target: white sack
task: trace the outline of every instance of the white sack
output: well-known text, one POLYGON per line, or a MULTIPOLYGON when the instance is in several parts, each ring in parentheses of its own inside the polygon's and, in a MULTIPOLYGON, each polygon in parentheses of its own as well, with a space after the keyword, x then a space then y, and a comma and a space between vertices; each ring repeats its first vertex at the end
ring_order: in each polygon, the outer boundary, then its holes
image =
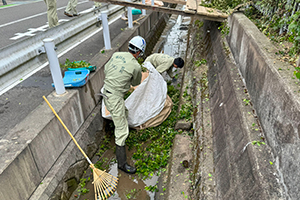
MULTIPOLYGON (((164 107, 167 95, 167 84, 163 78, 158 71, 154 68, 150 62, 145 62, 144 65, 149 71, 149 75, 131 94, 125 101, 125 105, 128 110, 128 125, 131 127, 136 127, 142 125, 150 119, 156 116, 161 112, 164 107)), ((112 119, 110 115, 105 116, 105 108, 104 101, 102 101, 102 116, 107 119, 112 119)))

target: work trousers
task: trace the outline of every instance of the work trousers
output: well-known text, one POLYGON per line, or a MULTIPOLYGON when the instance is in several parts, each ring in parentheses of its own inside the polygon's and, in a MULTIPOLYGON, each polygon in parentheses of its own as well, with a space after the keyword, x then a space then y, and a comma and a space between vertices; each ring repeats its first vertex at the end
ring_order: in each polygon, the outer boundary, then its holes
POLYGON ((115 143, 119 146, 123 146, 125 145, 125 141, 127 138, 129 134, 129 130, 127 118, 128 112, 127 108, 125 106, 124 98, 120 96, 107 92, 104 88, 104 93, 108 98, 109 99, 104 98, 104 103, 106 107, 106 108, 110 113, 115 126, 115 143))
POLYGON ((76 8, 78 1, 79 0, 69 0, 69 1, 65 10, 65 12, 66 12, 73 15, 76 14, 78 14, 76 8))
POLYGON ((47 6, 47 16, 49 25, 49 29, 50 28, 54 27, 60 24, 58 22, 57 11, 57 7, 56 0, 44 0, 47 6))
POLYGON ((100 8, 102 4, 99 2, 95 2, 94 0, 94 3, 95 7, 100 8))

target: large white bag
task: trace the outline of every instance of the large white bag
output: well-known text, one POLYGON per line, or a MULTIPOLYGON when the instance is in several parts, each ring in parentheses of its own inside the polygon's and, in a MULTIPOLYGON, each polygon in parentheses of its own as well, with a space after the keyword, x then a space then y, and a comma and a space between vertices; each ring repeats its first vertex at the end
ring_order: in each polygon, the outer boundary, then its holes
MULTIPOLYGON (((163 78, 158 71, 154 68, 150 62, 145 62, 144 65, 149 71, 149 75, 131 94, 125 101, 125 105, 128 110, 128 125, 131 127, 138 127, 159 114, 164 107, 167 96, 167 84, 163 78)), ((112 119, 110 114, 106 115, 104 101, 102 101, 102 116, 107 119, 112 119)))

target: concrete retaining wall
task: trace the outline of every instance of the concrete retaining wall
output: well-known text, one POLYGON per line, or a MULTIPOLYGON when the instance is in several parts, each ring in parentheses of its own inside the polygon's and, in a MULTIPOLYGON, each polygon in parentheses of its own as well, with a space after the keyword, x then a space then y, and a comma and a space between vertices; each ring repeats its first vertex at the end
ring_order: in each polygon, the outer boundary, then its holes
MULTIPOLYGON (((44 199, 48 199, 53 193, 62 180, 67 179, 66 173, 72 164, 85 160, 76 147, 75 147, 68 134, 60 124, 46 103, 43 103, 7 134, 4 138, 0 140, 0 193, 1 199, 10 200, 33 199, 31 200, 44 199)), ((138 35, 145 37, 147 42, 154 42, 157 27, 165 22, 164 15, 157 13, 151 13, 140 21, 140 26, 131 29, 127 29, 112 42, 113 49, 104 53, 100 53, 93 58, 90 62, 95 64, 97 68, 96 72, 92 73, 88 82, 84 87, 77 89, 68 89, 64 95, 57 97, 54 92, 47 97, 50 102, 58 114, 72 133, 74 134, 84 151, 88 152, 88 156, 92 156, 101 138, 102 123, 100 113, 99 96, 96 95, 100 90, 103 85, 104 75, 104 65, 115 51, 127 51, 128 42, 133 36, 138 35), (94 146, 93 150, 89 150, 88 146, 94 146)), ((76 177, 79 181, 80 174, 78 171, 76 177)))
MULTIPOLYGON (((285 199, 286 195, 284 185, 280 177, 280 173, 274 164, 270 164, 270 161, 276 163, 273 155, 272 144, 267 140, 265 145, 252 144, 253 141, 264 142, 264 133, 258 125, 259 123, 252 109, 251 104, 244 101, 249 99, 247 89, 244 85, 225 39, 224 41, 221 36, 216 24, 214 22, 204 22, 204 38, 206 46, 206 53, 209 67, 208 71, 209 89, 211 109, 212 130, 213 136, 214 159, 216 191, 215 197, 211 199, 279 199, 285 199)), ((262 86, 258 80, 261 74, 256 72, 257 79, 251 81, 252 84, 258 86, 254 89, 248 88, 252 92, 262 86)), ((261 59, 261 51, 252 57, 252 61, 261 59)), ((201 197, 206 195, 211 191, 202 188, 203 194, 196 194, 201 197)), ((243 28, 248 28, 246 24, 244 27, 239 26, 236 30, 243 33, 243 28)), ((245 48, 249 45, 248 41, 244 41, 245 48)), ((239 43, 232 35, 231 37, 235 43, 239 43)), ((266 135, 270 134, 264 129, 266 135)), ((200 187, 198 191, 202 191, 200 187)))
POLYGON ((299 80, 292 79, 294 68, 286 63, 280 62, 275 54, 278 50, 272 45, 268 38, 265 37, 250 20, 240 13, 236 13, 230 18, 229 23, 231 28, 228 38, 229 44, 247 87, 253 104, 256 110, 267 141, 270 146, 275 157, 274 163, 278 170, 279 174, 278 178, 284 185, 286 195, 291 199, 300 199, 300 189, 299 185, 300 177, 300 148, 299 144, 300 130, 300 125, 299 84, 299 80))

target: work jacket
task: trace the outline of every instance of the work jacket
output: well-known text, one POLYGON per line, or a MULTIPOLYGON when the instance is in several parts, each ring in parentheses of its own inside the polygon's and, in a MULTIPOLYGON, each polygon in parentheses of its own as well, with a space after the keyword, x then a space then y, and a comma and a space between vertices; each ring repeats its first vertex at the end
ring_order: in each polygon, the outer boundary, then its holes
POLYGON ((168 71, 167 72, 172 79, 173 77, 173 68, 174 58, 166 54, 159 53, 156 53, 152 54, 146 58, 145 62, 147 61, 151 63, 156 69, 159 73, 163 73, 164 71, 168 71))
POLYGON ((142 74, 141 73, 141 67, 140 65, 131 53, 127 52, 115 52, 105 66, 104 73, 105 73, 104 88, 108 91, 112 93, 120 96, 124 96, 128 91, 129 90, 131 85, 134 86, 139 85, 141 81, 142 74))

